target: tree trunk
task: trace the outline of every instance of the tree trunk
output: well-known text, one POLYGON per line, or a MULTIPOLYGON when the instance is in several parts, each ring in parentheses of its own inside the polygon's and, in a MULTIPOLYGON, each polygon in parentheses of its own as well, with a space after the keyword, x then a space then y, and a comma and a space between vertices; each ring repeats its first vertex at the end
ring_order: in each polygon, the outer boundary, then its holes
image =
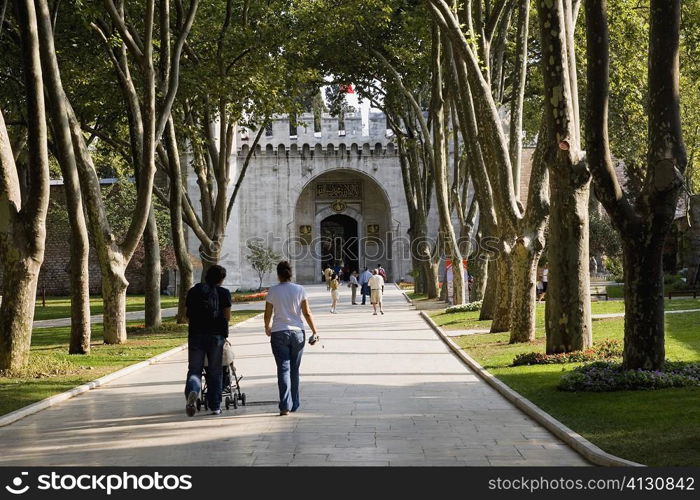
POLYGON ((32 327, 38 278, 41 262, 30 258, 15 258, 5 255, 6 259, 3 266, 3 280, 5 292, 0 305, 0 370, 16 371, 21 369, 27 360, 31 342, 32 327))
POLYGON ((505 332, 510 330, 511 308, 512 289, 513 283, 512 263, 511 249, 503 242, 501 242, 501 251, 496 262, 496 284, 495 301, 493 313, 493 321, 491 327, 491 333, 505 332))
POLYGON ((690 205, 689 209, 690 223, 690 227, 687 233, 687 251, 685 256, 688 270, 687 281, 689 287, 696 287, 698 284, 698 280, 700 273, 700 194, 695 194, 690 197, 690 205))
MULTIPOLYGON (((70 256, 71 306, 71 332, 69 348, 69 354, 86 354, 90 353, 91 338, 89 269, 88 261, 89 253, 89 243, 86 225, 81 203, 78 198, 77 208, 73 206, 68 187, 66 193, 67 205, 71 227, 70 256)), ((74 182, 77 184, 77 177, 74 182)))
POLYGON ((487 271, 488 261, 477 256, 476 258, 471 260, 470 263, 471 275, 473 276, 473 280, 470 297, 471 302, 483 301, 485 293, 487 280, 487 271))
POLYGON ((546 308, 547 354, 569 352, 590 347, 592 343, 591 328, 588 238, 589 233, 588 210, 590 175, 580 147, 575 62, 570 53, 573 49, 566 44, 573 39, 572 1, 565 2, 541 2, 537 4, 542 50, 542 70, 545 87, 544 125, 546 129, 546 138, 543 142, 544 160, 549 165, 550 219, 547 257, 549 273, 546 308))
POLYGON ((144 251, 144 283, 145 305, 145 326, 148 328, 156 328, 160 327, 162 323, 160 298, 161 286, 161 269, 160 248, 158 237, 157 226, 155 216, 155 209, 151 207, 143 237, 144 251))
POLYGON ((426 294, 428 299, 437 299, 439 294, 439 263, 432 259, 424 263, 424 271, 426 287, 426 294))
POLYGON ((606 2, 602 0, 588 0, 586 4, 588 83, 586 124, 588 155, 596 184, 596 193, 623 237, 625 293, 625 344, 622 365, 628 369, 662 369, 664 362, 664 325, 662 257, 664 241, 674 221, 679 193, 682 188, 687 159, 683 142, 679 99, 681 0, 653 0, 649 2, 648 111, 647 165, 640 197, 634 200, 623 192, 612 161, 608 136, 609 68, 609 39, 606 2))
POLYGON ((56 156, 63 177, 67 211, 71 230, 70 245, 71 332, 69 346, 69 354, 88 354, 90 350, 91 336, 89 270, 88 260, 89 256, 89 240, 78 176, 66 109, 63 100, 56 97, 60 83, 59 70, 55 59, 50 56, 55 54, 48 5, 41 2, 38 13, 37 25, 41 42, 40 49, 42 56, 42 72, 44 84, 47 88, 47 107, 51 117, 52 133, 56 147, 56 156))
POLYGON ((188 322, 186 311, 186 297, 188 292, 193 285, 194 276, 192 264, 187 247, 183 221, 183 191, 182 172, 174 123, 172 116, 168 119, 164 135, 164 140, 168 162, 170 225, 175 256, 180 278, 178 285, 178 309, 176 318, 177 324, 184 324, 188 322))
POLYGON ((102 270, 103 317, 104 339, 105 344, 120 344, 127 341, 126 320, 126 292, 128 284, 124 275, 126 266, 121 266, 113 265, 107 270, 102 270))
POLYGON ((590 280, 588 268, 589 235, 588 218, 589 177, 576 172, 577 168, 573 166, 569 170, 554 168, 550 169, 550 179, 551 207, 547 256, 549 273, 546 306, 547 352, 549 354, 581 350, 592 346, 592 333, 590 299, 590 280))
POLYGON ((625 320, 623 365, 625 369, 634 369, 657 370, 662 368, 665 360, 664 327, 663 254, 664 238, 654 237, 646 244, 643 238, 637 238, 623 242, 624 287, 625 305, 625 320))
POLYGON ((512 251, 512 281, 513 285, 512 292, 511 315, 510 343, 530 342, 535 340, 536 292, 537 264, 541 255, 542 251, 534 251, 520 238, 512 251))
POLYGON ((494 314, 496 303, 497 273, 497 265, 495 260, 488 260, 486 268, 487 270, 483 301, 480 311, 479 321, 491 320, 494 318, 494 314))
POLYGON ((28 125, 28 149, 27 190, 23 192, 20 188, 19 174, 8 135, 3 115, 0 110, 0 264, 3 270, 4 293, 0 307, 0 370, 20 370, 28 358, 31 341, 36 292, 39 272, 44 258, 47 212, 49 200, 49 168, 47 144, 47 133, 39 41, 35 8, 31 0, 16 1, 17 21, 20 34, 21 66, 26 92, 26 114, 28 125))

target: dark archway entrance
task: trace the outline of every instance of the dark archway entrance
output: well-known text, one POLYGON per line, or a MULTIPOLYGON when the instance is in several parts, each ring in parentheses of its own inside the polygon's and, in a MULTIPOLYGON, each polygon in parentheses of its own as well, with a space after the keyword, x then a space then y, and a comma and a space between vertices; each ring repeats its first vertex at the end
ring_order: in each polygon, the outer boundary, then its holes
MULTIPOLYGON (((320 224, 321 246, 321 254, 322 268, 325 269, 328 265, 332 268, 338 265, 342 267, 346 265, 350 272, 355 271, 359 269, 359 263, 358 224, 356 220, 346 215, 336 214, 323 219, 320 224)), ((347 279, 346 275, 343 279, 347 279)))

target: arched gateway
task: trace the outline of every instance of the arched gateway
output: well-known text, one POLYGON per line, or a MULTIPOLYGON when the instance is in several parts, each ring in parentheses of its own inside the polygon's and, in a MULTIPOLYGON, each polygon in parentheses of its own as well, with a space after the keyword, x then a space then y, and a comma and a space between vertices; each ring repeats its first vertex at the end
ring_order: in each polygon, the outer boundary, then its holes
MULTIPOLYGON (((231 189, 245 160, 250 156, 250 165, 237 197, 223 244, 221 262, 229 271, 225 285, 233 290, 257 288, 257 276, 248 259, 247 241, 258 240, 292 262, 297 283, 307 284, 320 282, 323 264, 340 261, 352 268, 374 267, 381 262, 391 281, 408 278, 411 266, 407 236, 409 224, 399 158, 383 114, 370 113, 368 129, 364 129, 360 115, 346 114, 344 130, 338 130, 338 119, 324 114, 320 131, 315 131, 313 115, 300 115, 301 124, 294 132, 286 117, 275 117, 251 153, 256 131, 239 131, 236 138, 236 165, 231 173, 231 189)), ((188 189, 191 199, 198 200, 200 189, 195 175, 190 172, 188 189)), ((190 234, 190 254, 197 255, 198 241, 190 234)), ((264 287, 275 282, 274 272, 264 279, 264 287)))
POLYGON ((376 180, 363 172, 346 168, 330 170, 311 179, 302 190, 297 200, 294 215, 294 224, 297 234, 291 254, 298 281, 302 283, 320 282, 322 270, 326 265, 346 267, 351 271, 375 266, 380 263, 390 270, 394 258, 392 241, 395 237, 395 231, 392 225, 392 208, 386 193, 376 180))

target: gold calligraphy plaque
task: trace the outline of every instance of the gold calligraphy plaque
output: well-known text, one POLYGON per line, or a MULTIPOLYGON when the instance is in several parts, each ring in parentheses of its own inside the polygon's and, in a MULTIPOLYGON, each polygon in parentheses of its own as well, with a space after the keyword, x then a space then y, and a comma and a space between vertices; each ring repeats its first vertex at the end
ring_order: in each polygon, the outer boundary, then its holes
POLYGON ((337 199, 354 200, 361 199, 362 195, 361 184, 360 182, 346 182, 342 183, 334 182, 321 182, 316 185, 316 199, 330 199, 339 200, 337 199))

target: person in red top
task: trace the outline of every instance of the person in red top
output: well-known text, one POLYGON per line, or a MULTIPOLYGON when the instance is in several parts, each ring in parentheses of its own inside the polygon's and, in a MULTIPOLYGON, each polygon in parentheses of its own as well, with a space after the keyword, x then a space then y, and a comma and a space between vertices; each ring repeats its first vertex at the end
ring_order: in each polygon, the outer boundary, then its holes
MULTIPOLYGON (((384 281, 385 283, 387 279, 387 275, 385 270, 380 263, 379 265, 378 263, 377 270, 377 274, 381 275, 384 281)), ((384 291, 384 285, 382 285, 382 294, 384 291)))

